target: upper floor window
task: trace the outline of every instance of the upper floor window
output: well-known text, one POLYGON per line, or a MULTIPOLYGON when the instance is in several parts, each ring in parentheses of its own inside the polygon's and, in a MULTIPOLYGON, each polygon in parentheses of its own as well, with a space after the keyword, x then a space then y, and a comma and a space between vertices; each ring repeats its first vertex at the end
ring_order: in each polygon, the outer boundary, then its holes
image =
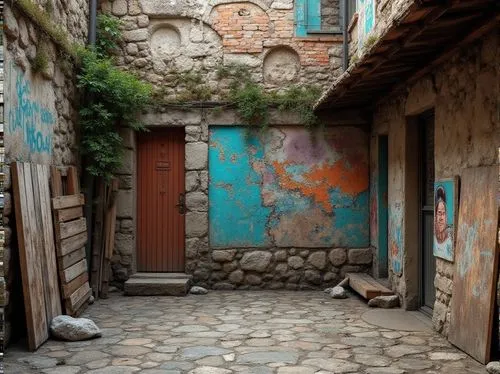
POLYGON ((344 0, 295 0, 295 36, 304 37, 310 34, 335 33, 341 33, 340 20, 340 2, 344 0))

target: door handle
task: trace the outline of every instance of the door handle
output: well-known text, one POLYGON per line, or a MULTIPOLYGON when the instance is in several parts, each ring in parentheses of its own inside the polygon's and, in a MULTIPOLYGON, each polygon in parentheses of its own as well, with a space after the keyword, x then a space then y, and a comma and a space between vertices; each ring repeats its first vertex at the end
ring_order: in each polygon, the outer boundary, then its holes
POLYGON ((178 206, 179 214, 184 214, 186 210, 185 201, 185 195, 184 193, 180 193, 178 198, 178 202, 176 205, 177 208, 178 206))

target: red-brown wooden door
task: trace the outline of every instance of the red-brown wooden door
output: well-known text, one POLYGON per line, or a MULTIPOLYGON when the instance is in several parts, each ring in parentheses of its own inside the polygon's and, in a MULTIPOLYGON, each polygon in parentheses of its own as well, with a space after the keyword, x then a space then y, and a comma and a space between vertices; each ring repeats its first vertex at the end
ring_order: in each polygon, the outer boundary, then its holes
POLYGON ((184 237, 185 231, 184 208, 183 202, 185 190, 184 163, 184 128, 174 128, 172 129, 152 130, 151 132, 139 134, 137 148, 137 200, 138 204, 137 215, 137 270, 141 272, 184 272, 184 237))

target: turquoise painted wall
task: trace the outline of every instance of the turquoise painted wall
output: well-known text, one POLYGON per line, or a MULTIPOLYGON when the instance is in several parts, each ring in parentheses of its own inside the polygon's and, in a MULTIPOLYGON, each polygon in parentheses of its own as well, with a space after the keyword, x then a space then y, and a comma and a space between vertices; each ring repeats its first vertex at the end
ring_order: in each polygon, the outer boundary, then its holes
POLYGON ((308 247, 364 247, 369 245, 368 139, 364 132, 355 128, 329 128, 318 141, 312 143, 310 133, 303 128, 289 127, 272 128, 263 136, 249 136, 243 127, 214 126, 210 128, 209 167, 210 178, 209 197, 210 242, 212 247, 266 247, 270 246, 287 247, 295 246, 308 247))

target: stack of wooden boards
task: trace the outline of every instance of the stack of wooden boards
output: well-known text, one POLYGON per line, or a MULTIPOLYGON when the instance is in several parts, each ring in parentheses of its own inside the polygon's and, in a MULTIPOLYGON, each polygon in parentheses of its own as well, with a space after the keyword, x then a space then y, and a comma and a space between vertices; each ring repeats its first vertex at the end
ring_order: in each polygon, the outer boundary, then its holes
POLYGON ((76 167, 68 167, 66 178, 67 182, 65 192, 63 186, 63 177, 59 169, 52 167, 51 171, 52 203, 58 266, 62 293, 66 314, 74 316, 80 315, 91 295, 91 290, 89 285, 88 268, 85 256, 85 245, 88 240, 86 220, 83 215, 84 196, 80 192, 76 167))
POLYGON ((67 168, 67 186, 63 185, 60 170, 44 165, 15 162, 11 165, 17 233, 29 348, 35 350, 48 339, 50 322, 56 316, 62 314, 61 292, 67 314, 76 315, 80 314, 91 294, 88 283, 87 266, 82 249, 87 239, 86 225, 82 210, 83 198, 80 194, 76 169, 72 167, 67 168), (49 178, 55 198, 51 200, 49 178))
POLYGON ((95 221, 92 251, 92 264, 91 275, 92 291, 95 298, 107 298, 108 294, 110 273, 110 263, 114 248, 116 217, 116 199, 119 185, 118 180, 114 179, 107 185, 101 178, 97 186, 99 199, 97 203, 95 214, 95 221))

